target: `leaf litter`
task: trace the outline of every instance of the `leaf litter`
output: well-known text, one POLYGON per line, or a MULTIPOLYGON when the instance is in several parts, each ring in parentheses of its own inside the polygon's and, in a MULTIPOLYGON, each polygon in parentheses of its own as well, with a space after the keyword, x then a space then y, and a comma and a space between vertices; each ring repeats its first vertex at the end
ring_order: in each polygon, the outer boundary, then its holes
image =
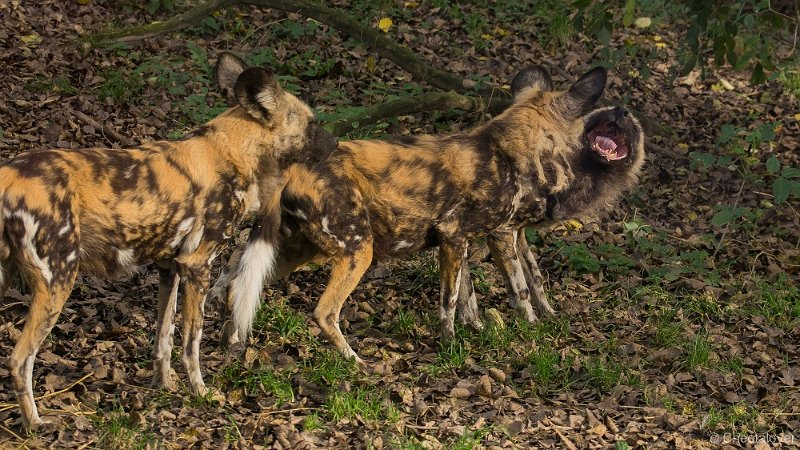
MULTIPOLYGON (((747 86, 745 77, 724 67, 708 78, 696 73, 665 88, 672 55, 669 44, 648 79, 629 76, 624 67, 614 68, 607 94, 673 129, 676 136, 654 140, 672 153, 651 151, 641 185, 608 215, 593 223, 535 231, 529 235, 560 316, 531 327, 521 323, 507 304, 503 281, 483 251, 470 260, 488 327, 483 331, 460 329, 456 346, 439 349, 437 319, 438 282, 433 255, 382 264, 358 287, 344 309, 342 326, 355 348, 382 370, 375 374, 359 375, 316 337, 320 330, 307 320, 326 280, 325 268, 310 268, 264 289, 272 307, 245 351, 227 353, 217 346, 223 318, 212 312, 206 316, 202 352, 206 381, 222 395, 193 399, 183 387, 176 394, 149 388, 157 272, 147 267, 125 282, 81 278, 58 323, 40 351, 34 374, 36 399, 44 413, 58 417, 61 427, 29 436, 20 434, 16 401, 6 368, 0 366, 0 445, 18 448, 548 448, 717 448, 712 439, 723 434, 789 436, 800 427, 799 311, 797 281, 800 234, 795 197, 782 206, 770 205, 769 186, 755 184, 724 164, 694 168, 688 153, 726 154, 717 138, 725 123, 747 128, 744 116, 782 123, 776 137, 754 154, 764 162, 773 153, 784 166, 799 167, 797 101, 773 82, 757 87, 747 86), (738 206, 761 216, 743 217, 728 226, 713 223, 721 205, 733 204, 738 192, 738 206)), ((222 49, 260 55, 325 114, 340 108, 378 103, 414 90, 412 80, 405 72, 320 24, 310 26, 302 16, 252 8, 231 9, 200 28, 107 49, 93 48, 88 35, 106 24, 131 25, 169 17, 169 11, 150 12, 129 2, 67 2, 45 1, 0 4, 3 97, 0 101, 0 152, 4 159, 34 148, 108 146, 179 136, 221 105, 204 62, 190 43, 212 60, 222 49), (335 60, 343 70, 318 73, 306 63, 312 57, 319 64, 335 60)), ((445 9, 407 1, 401 12, 365 9, 360 19, 381 29, 438 66, 467 77, 476 73, 495 85, 507 85, 516 70, 539 61, 549 68, 560 85, 581 72, 597 58, 577 42, 560 49, 537 40, 545 25, 533 17, 504 23, 476 6, 464 5, 465 17, 456 19, 445 9)), ((425 113, 405 116, 361 133, 415 133, 466 128, 486 119, 483 114, 425 113)), ((0 345, 7 356, 20 332, 29 297, 24 288, 9 290, 0 309, 0 345)), ((621 31, 626 39, 647 39, 657 25, 621 31)), ((656 31, 670 44, 681 38, 663 26, 656 31)), ((172 363, 182 384, 185 376, 177 354, 172 363)))

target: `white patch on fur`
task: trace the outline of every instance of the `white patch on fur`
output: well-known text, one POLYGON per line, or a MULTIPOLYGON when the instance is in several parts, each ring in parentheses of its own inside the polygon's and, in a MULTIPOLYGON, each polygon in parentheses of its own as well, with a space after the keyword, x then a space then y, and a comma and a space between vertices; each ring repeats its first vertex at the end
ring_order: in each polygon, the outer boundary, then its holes
POLYGON ((259 209, 261 205, 259 195, 259 189, 257 183, 253 183, 249 186, 247 191, 236 191, 235 194, 239 200, 244 202, 246 211, 251 212, 255 211, 259 209))
POLYGON ((63 226, 63 227, 59 229, 58 236, 62 236, 64 235, 71 230, 71 225, 68 223, 63 226))
POLYGON ((337 244, 342 249, 346 248, 346 242, 342 240, 338 239, 338 237, 330 230, 329 225, 329 220, 327 216, 324 216, 321 220, 321 224, 323 232, 330 236, 337 244))
POLYGON ((213 252, 210 256, 207 261, 207 265, 208 263, 209 267, 217 256, 217 252, 213 252))
POLYGON ((41 272, 48 285, 52 279, 52 272, 48 264, 48 258, 41 259, 37 252, 33 241, 38 230, 39 226, 38 221, 35 220, 31 214, 23 210, 16 210, 11 215, 21 219, 25 230, 25 234, 21 241, 22 247, 26 250, 36 266, 41 272))
POLYGON ((181 243, 186 235, 188 234, 194 223, 195 217, 189 217, 180 222, 176 234, 174 238, 170 243, 170 247, 174 249, 178 247, 181 243))
POLYGON ((239 261, 237 268, 237 273, 230 285, 229 296, 233 296, 232 321, 242 339, 248 335, 252 326, 260 301, 260 295, 264 280, 273 273, 276 259, 276 250, 273 245, 261 239, 249 243, 239 261))
POLYGON ((303 211, 299 209, 298 209, 294 211, 287 210, 288 213, 303 220, 307 220, 307 217, 303 211))
POLYGON ((394 249, 396 251, 405 248, 411 247, 413 244, 404 240, 401 240, 395 244, 394 249))
POLYGON ((357 235, 353 237, 353 240, 357 242, 361 241, 362 239, 363 241, 363 237, 361 235, 357 235))
POLYGON ((185 239, 182 246, 181 254, 187 254, 195 251, 198 247, 202 238, 204 230, 204 226, 200 226, 200 228, 193 230, 185 239))
POLYGON ((66 257, 66 261, 69 262, 70 262, 76 259, 77 256, 75 251, 73 251, 66 257))
POLYGON ((121 267, 128 269, 128 268, 132 268, 136 266, 134 253, 133 249, 117 249, 117 260, 121 267))

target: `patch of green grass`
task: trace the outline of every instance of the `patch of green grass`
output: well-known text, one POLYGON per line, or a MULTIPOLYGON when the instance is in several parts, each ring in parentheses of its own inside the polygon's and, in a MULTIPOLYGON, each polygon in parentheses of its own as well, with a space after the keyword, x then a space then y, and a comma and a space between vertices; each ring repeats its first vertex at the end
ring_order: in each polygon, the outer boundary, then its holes
POLYGON ((419 322, 419 320, 413 312, 401 307, 397 311, 389 327, 389 331, 394 334, 402 336, 410 336, 419 322))
POLYGON ((141 94, 144 86, 142 78, 136 74, 129 75, 119 70, 110 69, 103 74, 104 81, 99 88, 99 96, 102 98, 111 98, 116 105, 128 105, 141 94))
POLYGON ((406 261, 403 268, 397 273, 410 279, 412 284, 406 288, 407 293, 413 296, 421 289, 434 287, 439 284, 438 259, 434 256, 432 252, 426 252, 419 257, 406 261))
POLYGON ((345 392, 333 390, 326 401, 324 407, 333 421, 338 422, 345 418, 352 419, 359 418, 368 423, 373 423, 385 421, 396 422, 399 418, 399 413, 394 405, 377 391, 363 387, 357 387, 349 392, 345 392))
POLYGON ((223 368, 219 376, 222 381, 229 383, 234 388, 241 388, 246 396, 260 396, 265 394, 274 396, 276 407, 295 400, 293 387, 291 381, 291 373, 274 370, 270 364, 255 363, 253 368, 245 367, 240 361, 235 361, 223 368))
POLYGON ((269 333, 276 333, 282 338, 293 341, 307 341, 310 337, 307 321, 305 315, 293 309, 285 300, 273 302, 266 302, 262 304, 257 313, 253 326, 254 330, 269 333))
POLYGON ((475 290, 482 295, 486 295, 489 291, 491 284, 487 280, 488 277, 483 267, 475 266, 470 268, 471 279, 475 290))
POLYGON ((743 365, 743 361, 739 356, 734 356, 727 359, 725 359, 719 362, 718 367, 721 370, 729 372, 735 374, 740 377, 742 376, 744 367, 743 365))
POLYGON ((743 311, 750 316, 762 316, 771 325, 786 330, 790 330, 800 323, 800 288, 794 284, 790 282, 786 274, 781 274, 776 282, 768 282, 761 279, 755 283, 756 289, 746 300, 743 305, 743 311))
POLYGON ((50 80, 48 79, 35 79, 26 83, 25 85, 25 89, 33 93, 39 94, 52 93, 60 93, 69 96, 77 94, 78 90, 72 85, 70 79, 63 75, 60 75, 50 80))
POLYGON ((318 384, 335 385, 344 380, 352 380, 358 371, 354 360, 345 358, 336 351, 323 348, 319 348, 314 354, 314 359, 304 359, 304 363, 303 372, 308 380, 318 384))
POLYGON ((310 414, 305 417, 302 423, 303 430, 309 432, 317 430, 323 428, 323 421, 316 412, 310 414))
POLYGON ((103 413, 94 419, 99 435, 96 443, 98 448, 109 448, 123 450, 136 450, 156 447, 158 442, 154 434, 146 430, 143 430, 139 424, 134 422, 129 413, 126 413, 121 405, 117 404, 111 411, 103 413))
POLYGON ((662 312, 654 316, 652 320, 655 324, 654 342, 661 347, 673 347, 679 345, 685 334, 684 325, 677 319, 675 310, 671 309, 662 312))
POLYGON ((711 293, 705 293, 700 295, 690 295, 683 298, 681 302, 684 306, 686 311, 692 313, 687 316, 694 318, 693 322, 700 323, 705 323, 711 320, 717 320, 724 316, 724 312, 711 293))
POLYGON ((584 364, 588 377, 588 383, 600 391, 606 391, 620 384, 623 374, 622 366, 612 358, 600 357, 595 357, 590 359, 584 364))
MULTIPOLYGON (((443 442, 440 447, 435 447, 451 450, 470 450, 483 448, 482 443, 486 436, 493 431, 495 427, 491 426, 487 426, 472 430, 465 430, 464 434, 454 438, 450 438, 443 442)), ((423 442, 413 436, 401 436, 390 441, 390 448, 400 450, 422 450, 430 448, 430 442, 423 442)))
POLYGON ((712 346, 707 334, 703 332, 697 334, 694 338, 689 340, 684 344, 683 353, 683 365, 689 369, 696 369, 710 366, 712 362, 710 358, 712 351, 712 346))
POLYGON ((456 338, 441 346, 437 354, 436 362, 425 369, 434 376, 445 372, 454 370, 463 367, 471 353, 469 349, 464 343, 462 337, 457 334, 456 338))
POLYGON ((481 448, 481 443, 486 436, 492 431, 492 427, 483 427, 476 430, 470 431, 465 431, 464 435, 460 436, 446 447, 451 450, 471 450, 481 448))
POLYGON ((720 408, 721 407, 711 406, 701 420, 701 427, 713 431, 723 431, 741 433, 759 431, 756 424, 760 414, 755 407, 744 402, 740 402, 735 404, 720 408))
POLYGON ((549 347, 539 347, 529 354, 529 363, 530 373, 534 381, 543 385, 548 386, 553 384, 562 377, 564 371, 561 364, 561 356, 553 349, 549 347))
MULTIPOLYGON (((800 69, 795 68, 794 70, 788 69, 781 70, 778 79, 783 86, 784 92, 788 93, 796 98, 800 98, 800 69)), ((795 67, 800 67, 800 64, 795 64, 795 67)))
POLYGON ((236 442, 243 437, 242 436, 238 425, 235 420, 230 414, 225 414, 228 420, 228 424, 224 426, 224 438, 226 442, 236 442))

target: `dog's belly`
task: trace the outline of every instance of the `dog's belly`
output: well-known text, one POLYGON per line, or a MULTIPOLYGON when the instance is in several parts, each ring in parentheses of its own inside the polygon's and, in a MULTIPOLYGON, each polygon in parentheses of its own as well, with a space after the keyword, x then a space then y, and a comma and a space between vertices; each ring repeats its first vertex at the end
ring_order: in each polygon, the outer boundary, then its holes
MULTIPOLYGON (((169 260, 177 256, 188 236, 195 228, 194 217, 179 217, 163 214, 155 220, 128 220, 100 221, 90 215, 81 217, 81 232, 79 256, 80 269, 82 273, 111 278, 125 277, 133 273, 140 265, 155 261, 169 260)), ((199 241, 200 235, 194 240, 199 241)))

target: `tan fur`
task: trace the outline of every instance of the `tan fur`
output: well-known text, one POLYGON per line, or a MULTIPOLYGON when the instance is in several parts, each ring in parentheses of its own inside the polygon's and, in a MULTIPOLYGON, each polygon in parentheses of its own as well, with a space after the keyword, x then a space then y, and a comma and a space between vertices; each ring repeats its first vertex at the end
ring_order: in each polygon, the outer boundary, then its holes
POLYGON ((8 361, 25 428, 35 428, 43 423, 33 399, 32 364, 40 345, 56 322, 78 273, 107 277, 127 276, 141 264, 157 261, 160 274, 153 382, 160 386, 175 388, 170 376, 172 324, 176 306, 178 280, 183 280, 183 360, 192 393, 202 396, 206 391, 198 361, 204 305, 212 261, 258 196, 253 195, 259 186, 267 191, 260 195, 271 200, 266 205, 263 222, 279 223, 280 166, 320 151, 326 156, 336 146, 332 136, 318 130, 309 107, 281 89, 266 70, 258 68, 248 68, 233 55, 222 55, 217 69, 225 83, 222 87, 239 93, 239 103, 182 140, 147 143, 132 149, 41 150, 23 153, 0 167, 0 265, 0 291, 5 289, 10 268, 17 267, 33 290, 27 321, 8 361), (269 104, 259 103, 262 98, 269 98, 269 104))
MULTIPOLYGON (((271 278, 283 275, 309 260, 329 259, 332 273, 313 315, 325 335, 341 353, 362 363, 338 329, 339 310, 374 258, 397 257, 439 245, 442 339, 451 339, 454 334, 454 311, 461 298, 474 299, 465 260, 468 240, 486 236, 501 259, 500 267, 520 295, 515 304, 531 320, 535 319, 527 294, 527 285, 542 278, 528 249, 519 248, 519 230, 526 225, 561 219, 604 206, 636 181, 643 159, 641 130, 625 109, 592 111, 605 85, 605 72, 598 69, 588 73, 565 92, 551 92, 541 88, 524 90, 510 108, 486 124, 469 131, 442 136, 422 136, 386 141, 344 141, 329 159, 311 168, 289 168, 281 202, 287 239, 282 242, 271 278), (587 138, 602 127, 614 130, 616 140, 630 144, 630 157, 604 162, 587 138)), ((229 263, 233 275, 222 275, 215 288, 215 295, 227 295, 228 308, 239 310, 236 273, 250 271, 237 255, 229 263)), ((234 319, 224 332, 229 341, 234 341, 250 330, 250 322, 234 319)), ((536 300, 544 297, 543 292, 535 292, 536 300)), ((477 307, 466 313, 474 316, 477 307)))

